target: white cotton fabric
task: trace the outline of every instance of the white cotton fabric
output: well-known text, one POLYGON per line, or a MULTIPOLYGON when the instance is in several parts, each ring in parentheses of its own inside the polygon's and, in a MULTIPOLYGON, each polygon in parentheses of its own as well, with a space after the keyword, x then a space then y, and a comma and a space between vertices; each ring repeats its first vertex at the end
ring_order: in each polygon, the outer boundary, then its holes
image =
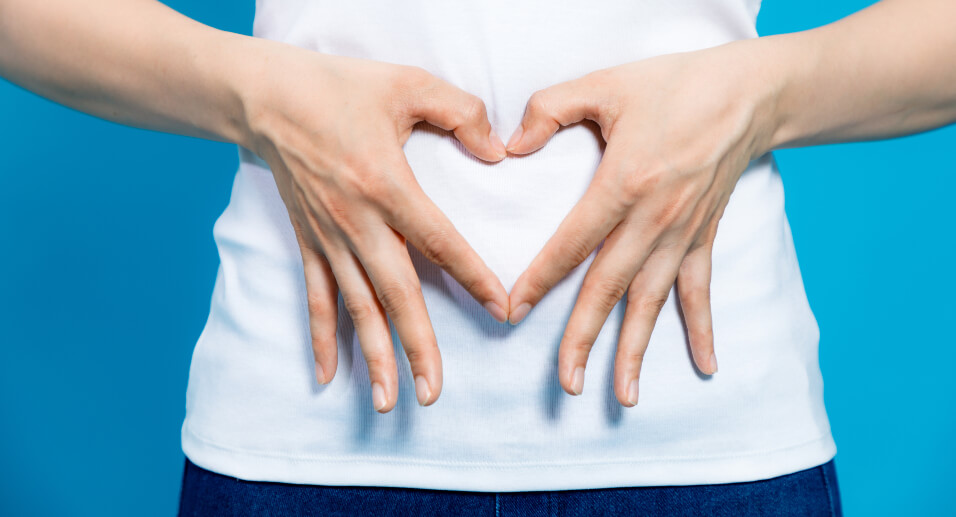
MULTIPOLYGON (((556 377, 557 346, 592 256, 552 290, 519 326, 497 323, 455 280, 411 249, 443 358, 444 384, 440 399, 430 407, 418 406, 407 360, 393 328, 400 378, 399 403, 388 415, 373 410, 367 369, 349 317, 339 299, 339 366, 333 382, 321 387, 314 378, 302 263, 288 215, 266 163, 243 148, 229 204, 214 225, 213 234, 221 258, 207 322, 192 356, 182 436, 183 452, 200 467, 247 480, 333 485, 368 485, 480 491, 516 491, 739 482, 770 478, 823 464, 837 453, 825 409, 818 357, 819 329, 807 301, 785 211, 781 178, 771 154, 753 161, 741 177, 722 218, 713 251, 712 307, 719 372, 709 378, 695 369, 674 289, 660 314, 643 363, 639 406, 622 408, 611 389, 614 353, 625 307, 622 301, 612 312, 591 352, 582 396, 566 395, 556 377)), ((534 91, 604 68, 667 53, 699 49, 754 36, 759 0, 608 0, 583 2, 485 1, 481 2, 258 0, 253 34, 322 52, 419 66, 484 100, 494 129, 506 139, 520 122, 526 100, 534 91)), ((585 190, 602 156, 601 134, 587 122, 560 130, 540 152, 491 164, 475 159, 447 132, 428 126, 413 132, 404 149, 422 187, 509 289, 585 190)))

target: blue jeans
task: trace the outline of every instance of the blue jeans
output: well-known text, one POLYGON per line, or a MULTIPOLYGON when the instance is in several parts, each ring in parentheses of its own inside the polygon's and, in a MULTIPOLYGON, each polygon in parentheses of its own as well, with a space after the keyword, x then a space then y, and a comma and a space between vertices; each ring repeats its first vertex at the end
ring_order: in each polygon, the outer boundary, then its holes
POLYGON ((842 516, 841 502, 833 459, 819 466, 774 478, 749 482, 702 485, 636 487, 530 492, 474 492, 385 487, 299 485, 267 482, 249 482, 205 470, 186 459, 185 463, 179 512, 180 517, 251 516, 346 516, 350 515, 401 516, 435 516, 456 515, 533 517, 538 516, 615 515, 666 516, 688 515, 741 516, 764 515, 842 516))

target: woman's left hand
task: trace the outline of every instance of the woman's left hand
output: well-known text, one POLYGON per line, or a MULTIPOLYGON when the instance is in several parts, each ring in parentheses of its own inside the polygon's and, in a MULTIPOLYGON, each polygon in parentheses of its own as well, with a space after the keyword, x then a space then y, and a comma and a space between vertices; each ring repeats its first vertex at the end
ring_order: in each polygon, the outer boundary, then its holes
POLYGON ((535 92, 528 101, 523 120, 506 147, 515 154, 526 154, 543 147, 559 127, 589 119, 599 124, 607 146, 589 188, 513 287, 510 296, 512 324, 521 320, 546 292, 589 256, 602 240, 607 239, 587 272, 559 348, 559 378, 564 389, 572 395, 583 392, 584 370, 591 347, 614 305, 627 293, 627 306, 615 358, 614 393, 623 406, 637 404, 639 370, 652 330, 675 281, 697 368, 708 375, 716 371, 710 304, 711 254, 717 227, 734 186, 749 161, 770 149, 774 78, 760 72, 745 40, 707 49, 661 56, 602 70, 535 92))

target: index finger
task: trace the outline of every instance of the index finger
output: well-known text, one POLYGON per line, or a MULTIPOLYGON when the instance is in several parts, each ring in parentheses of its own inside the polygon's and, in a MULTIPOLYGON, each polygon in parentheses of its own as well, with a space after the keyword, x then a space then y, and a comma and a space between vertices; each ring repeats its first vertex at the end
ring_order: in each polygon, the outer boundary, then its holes
MULTIPOLYGON (((400 190, 384 208, 386 222, 416 247, 426 258, 446 271, 477 301, 498 321, 504 323, 507 319, 509 304, 508 295, 500 281, 445 215, 424 192, 416 181, 398 182, 400 190)), ((406 172, 411 175, 410 167, 406 172)))
POLYGON ((602 240, 624 219, 625 209, 614 201, 617 197, 612 190, 612 183, 599 180, 602 168, 614 167, 617 162, 611 154, 614 147, 608 146, 595 177, 585 193, 564 219, 554 234, 515 283, 510 295, 511 314, 509 320, 513 324, 520 322, 551 288, 588 257, 602 240))
POLYGON ((442 129, 453 131, 456 137, 472 154, 486 161, 501 161, 507 154, 504 144, 491 126, 485 104, 480 98, 461 89, 456 86, 421 69, 417 69, 410 86, 414 94, 406 100, 409 113, 417 120, 423 120, 442 129))

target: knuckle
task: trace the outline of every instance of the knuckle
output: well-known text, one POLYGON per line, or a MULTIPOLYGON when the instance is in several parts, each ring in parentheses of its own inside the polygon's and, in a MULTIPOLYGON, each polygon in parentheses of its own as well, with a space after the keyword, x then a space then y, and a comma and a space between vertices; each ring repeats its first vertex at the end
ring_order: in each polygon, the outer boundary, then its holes
POLYGON ((627 291, 627 283, 626 279, 616 276, 607 276, 593 280, 589 286, 589 290, 593 295, 593 299, 600 309, 610 311, 614 307, 627 291))
POLYGON ((367 185, 367 175, 363 171, 367 169, 367 165, 363 162, 354 160, 337 177, 335 183, 342 198, 349 199, 356 199, 366 197, 367 185))
POLYGON ((682 293, 682 297, 687 301, 697 305, 709 301, 711 292, 709 283, 703 283, 690 287, 685 287, 682 293))
POLYGON ((527 277, 527 285, 529 290, 533 296, 533 301, 539 299, 553 287, 554 283, 549 275, 548 276, 536 271, 530 273, 527 277))
POLYGON ((567 255, 568 260, 572 262, 576 265, 580 264, 588 258, 592 252, 585 236, 583 235, 578 235, 578 236, 570 240, 568 244, 567 255))
POLYGON ((409 363, 417 365, 431 362, 432 356, 437 352, 437 345, 430 341, 424 342, 419 341, 415 346, 406 346, 404 350, 409 363))
POLYGON ((390 174, 384 173, 376 173, 372 174, 367 174, 360 178, 356 179, 353 188, 354 191, 365 200, 376 206, 385 207, 390 207, 394 201, 394 194, 396 189, 394 177, 390 174))
POLYGON ((387 284, 376 290, 378 299, 387 313, 392 314, 403 313, 409 306, 412 298, 419 290, 407 283, 395 281, 387 284))
MULTIPOLYGON (((711 240, 709 236, 710 230, 708 226, 697 225, 697 232, 695 233, 692 228, 687 230, 688 238, 691 242, 687 250, 686 255, 691 256, 710 252, 710 245, 711 240)), ((681 265, 679 270, 682 274, 686 274, 686 272, 700 269, 701 265, 696 261, 692 261, 684 260, 681 265)), ((711 259, 708 255, 707 260, 711 259)))
POLYGON ((640 347, 628 347, 622 351, 621 360, 626 364, 631 365, 635 365, 639 367, 642 362, 645 355, 645 350, 640 347))
POLYGON ((592 348, 593 342, 589 337, 578 331, 568 329, 565 333, 563 347, 572 354, 564 356, 569 360, 579 354, 588 354, 592 348))
POLYGON ((681 220, 685 210, 678 199, 671 198, 663 203, 658 210, 654 213, 652 221, 657 226, 666 228, 676 225, 681 220))
POLYGON ((668 204, 669 212, 667 215, 669 224, 685 226, 701 211, 695 209, 701 196, 698 190, 693 184, 681 186, 668 204))
POLYGON ((307 291, 307 302, 310 315, 314 318, 325 318, 330 316, 331 310, 328 299, 325 293, 316 292, 315 288, 307 291))
POLYGON ((574 267, 582 263, 589 257, 592 252, 589 242, 588 235, 583 231, 576 231, 569 234, 562 248, 562 258, 565 266, 569 266, 569 269, 574 267))
POLYGON ((706 247, 708 254, 712 257, 713 250, 719 225, 720 218, 722 217, 723 211, 722 207, 717 210, 710 223, 705 230, 701 238, 701 245, 706 247))
POLYGON ((391 365, 391 361, 386 352, 384 351, 370 351, 363 347, 363 356, 367 365, 369 372, 373 372, 379 375, 383 375, 387 372, 391 365))
POLYGON ((397 189, 391 188, 384 188, 378 191, 373 199, 372 205, 380 214, 389 219, 394 218, 396 213, 401 209, 402 200, 407 199, 400 195, 397 189))
POLYGON ((537 90, 531 94, 527 103, 526 110, 528 115, 532 117, 542 116, 548 112, 548 94, 547 90, 537 90))
POLYGON ((330 199, 325 202, 325 209, 333 224, 348 234, 352 232, 351 211, 349 208, 348 203, 343 200, 335 199, 330 199))
POLYGON ((328 213, 331 219, 336 225, 341 227, 349 218, 349 211, 347 207, 348 204, 343 200, 335 199, 329 199, 324 202, 324 207, 328 213))
POLYGON ((338 157, 338 161, 325 167, 325 171, 322 173, 327 182, 332 183, 343 182, 343 180, 356 180, 362 171, 366 170, 370 162, 369 157, 377 155, 376 149, 371 143, 363 142, 350 149, 343 149, 338 157))
POLYGON ((594 113, 598 123, 609 131, 620 117, 624 109, 624 97, 616 94, 627 91, 630 87, 613 67, 589 72, 583 79, 587 81, 587 87, 597 95, 600 100, 598 111, 594 113))
POLYGON ((354 323, 359 324, 369 321, 371 317, 375 315, 377 311, 373 301, 363 296, 350 295, 343 294, 343 302, 346 309, 351 316, 354 323))
POLYGON ((582 78, 590 88, 602 91, 614 91, 621 85, 620 76, 617 69, 612 67, 595 70, 588 73, 582 78))
POLYGON ((628 176, 624 171, 616 172, 605 169, 597 173, 589 188, 593 189, 594 195, 601 200, 600 207, 607 212, 615 216, 621 220, 629 213, 639 196, 629 194, 627 187, 628 176))
POLYGON ((691 331, 691 340, 694 342, 699 344, 701 351, 708 352, 713 350, 713 332, 711 326, 707 326, 703 328, 696 328, 691 331))
POLYGON ((291 219, 294 232, 303 257, 304 262, 307 254, 310 253, 317 255, 323 255, 321 248, 316 239, 313 235, 315 231, 311 229, 307 231, 302 226, 297 217, 292 217, 291 219))
POLYGON ((657 315, 660 313, 667 301, 668 297, 667 295, 649 295, 637 299, 638 309, 641 313, 648 314, 657 315))
POLYGON ((384 84, 386 91, 384 98, 388 110, 391 115, 402 118, 420 120, 418 116, 421 108, 420 104, 422 99, 427 98, 432 90, 436 87, 435 83, 437 78, 421 67, 416 65, 396 65, 385 79, 384 84))
POLYGON ((481 122, 487 118, 487 111, 485 103, 479 98, 470 94, 465 102, 463 102, 460 108, 461 123, 467 123, 476 124, 481 122))
POLYGON ((656 175, 647 173, 642 173, 632 170, 628 171, 622 171, 623 177, 619 192, 626 205, 633 205, 638 201, 651 195, 659 180, 656 175))
POLYGON ((448 267, 452 258, 452 254, 450 246, 451 236, 451 232, 447 229, 443 227, 435 227, 426 231, 422 237, 422 249, 420 250, 427 259, 441 267, 448 267))
POLYGON ((351 189, 363 198, 370 200, 377 200, 383 193, 387 191, 386 182, 386 176, 381 174, 366 174, 362 176, 355 178, 351 189))
POLYGON ((319 362, 320 358, 321 352, 325 352, 327 354, 334 354, 337 345, 336 334, 332 331, 317 333, 313 331, 311 335, 313 354, 314 358, 319 362))
POLYGON ((298 217, 290 217, 290 223, 293 228, 295 236, 301 240, 303 244, 306 239, 306 235, 303 228, 301 223, 298 217))
POLYGON ((415 65, 401 65, 396 69, 397 73, 394 79, 398 86, 408 91, 418 91, 430 89, 434 84, 436 77, 421 66, 415 65))
POLYGON ((405 65, 406 72, 410 79, 424 83, 430 83, 435 77, 423 67, 418 65, 405 65))
POLYGON ((470 274, 457 280, 465 291, 469 293, 479 294, 483 298, 490 290, 487 286, 486 280, 482 275, 474 274, 470 274))
POLYGON ((461 108, 446 102, 436 103, 431 109, 435 114, 437 119, 443 122, 447 121, 452 126, 455 128, 462 125, 464 120, 461 108))

